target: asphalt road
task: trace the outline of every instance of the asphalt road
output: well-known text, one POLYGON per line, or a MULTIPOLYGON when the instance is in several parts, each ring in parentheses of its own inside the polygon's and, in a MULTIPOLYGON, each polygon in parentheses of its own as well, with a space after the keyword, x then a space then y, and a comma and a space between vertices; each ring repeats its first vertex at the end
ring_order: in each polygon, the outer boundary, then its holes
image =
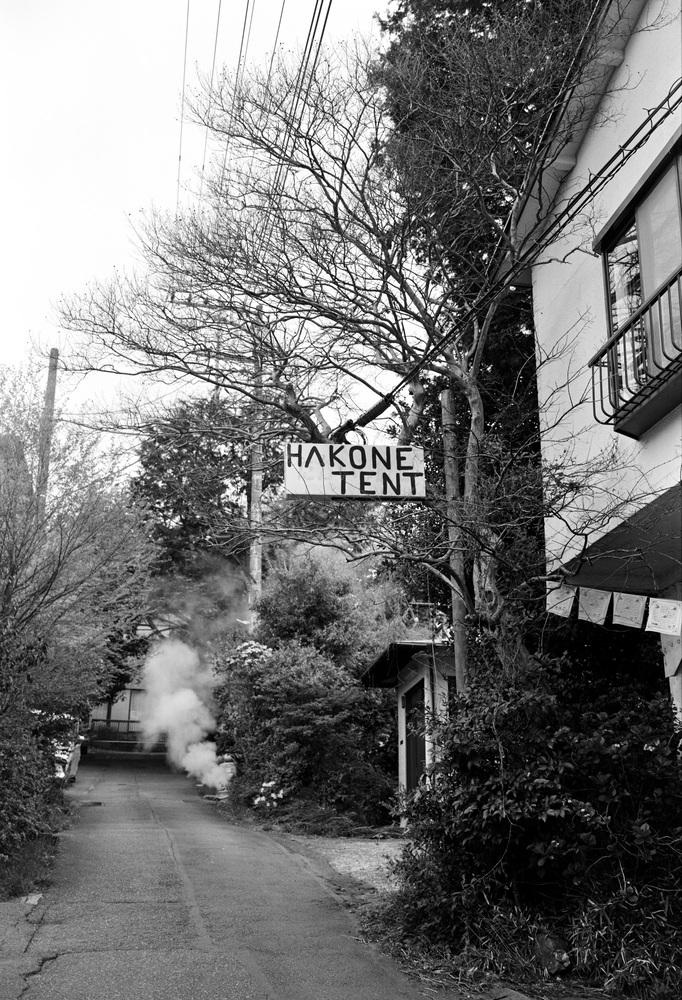
POLYGON ((425 997, 418 984, 406 978, 390 960, 356 939, 353 919, 326 882, 320 867, 263 833, 226 823, 199 797, 193 780, 170 772, 155 759, 125 757, 85 757, 71 795, 81 803, 80 821, 64 833, 53 884, 27 918, 35 928, 26 953, 35 971, 26 978, 22 1000, 415 1000, 425 997))

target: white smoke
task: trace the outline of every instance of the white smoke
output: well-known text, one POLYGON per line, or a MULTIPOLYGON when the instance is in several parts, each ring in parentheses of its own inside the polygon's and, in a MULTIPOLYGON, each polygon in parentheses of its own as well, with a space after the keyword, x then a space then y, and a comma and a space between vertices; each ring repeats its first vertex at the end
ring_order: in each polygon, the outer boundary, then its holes
POLYGON ((143 672, 143 685, 146 691, 143 713, 143 728, 145 745, 150 746, 166 735, 168 760, 205 784, 219 789, 227 785, 230 774, 229 767, 217 759, 215 744, 206 740, 207 735, 215 729, 212 700, 213 675, 211 669, 194 649, 179 640, 163 640, 154 647, 145 664, 143 672))

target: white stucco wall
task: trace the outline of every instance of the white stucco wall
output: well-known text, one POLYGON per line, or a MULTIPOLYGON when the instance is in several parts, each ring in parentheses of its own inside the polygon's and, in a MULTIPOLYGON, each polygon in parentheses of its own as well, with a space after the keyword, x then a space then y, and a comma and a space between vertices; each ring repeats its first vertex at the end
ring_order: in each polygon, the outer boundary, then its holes
MULTIPOLYGON (((545 522, 549 567, 562 563, 579 551, 583 539, 575 540, 571 530, 587 529, 592 542, 614 526, 615 521, 601 518, 616 498, 638 493, 637 507, 642 505, 641 495, 672 486, 680 479, 682 428, 682 410, 677 409, 635 441, 616 433, 612 426, 599 424, 593 415, 589 360, 609 338, 602 261, 591 249, 600 230, 626 201, 645 172, 680 130, 682 114, 669 117, 598 196, 590 210, 554 246, 543 262, 533 268, 533 295, 538 344, 538 376, 543 434, 543 455, 546 462, 572 466, 580 483, 586 462, 603 466, 589 489, 581 488, 561 516, 545 522)), ((576 165, 564 182, 562 193, 567 199, 597 173, 647 116, 647 110, 659 104, 682 71, 682 29, 678 0, 647 2, 636 31, 627 43, 622 64, 613 72, 608 93, 578 152, 576 165)))

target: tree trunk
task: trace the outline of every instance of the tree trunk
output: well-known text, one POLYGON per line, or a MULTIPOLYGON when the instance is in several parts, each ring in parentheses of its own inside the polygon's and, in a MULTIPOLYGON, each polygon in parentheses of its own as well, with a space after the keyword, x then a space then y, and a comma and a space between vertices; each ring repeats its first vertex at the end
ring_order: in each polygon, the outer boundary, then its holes
POLYGON ((40 426, 39 449, 39 463, 36 490, 37 506, 37 519, 39 526, 44 518, 47 494, 51 446, 53 429, 58 360, 59 354, 58 349, 53 348, 50 353, 47 384, 44 407, 40 426))
POLYGON ((467 612, 467 605, 464 597, 465 575, 464 548, 461 527, 461 508, 462 504, 452 390, 448 388, 441 392, 441 404, 443 435, 446 506, 447 513, 450 568, 453 580, 452 593, 452 612, 453 644, 455 663, 456 688, 458 694, 464 694, 468 686, 468 674, 466 628, 465 620, 467 612))

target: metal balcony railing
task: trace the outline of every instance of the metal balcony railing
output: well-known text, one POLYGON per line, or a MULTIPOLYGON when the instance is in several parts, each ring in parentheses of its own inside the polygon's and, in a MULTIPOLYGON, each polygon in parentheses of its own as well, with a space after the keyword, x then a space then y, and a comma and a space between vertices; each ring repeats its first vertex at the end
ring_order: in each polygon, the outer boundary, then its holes
POLYGON ((125 720, 93 720, 91 724, 90 733, 91 738, 102 740, 136 740, 142 735, 142 723, 137 721, 125 720))
MULTIPOLYGON (((592 389, 595 418, 602 423, 619 425, 675 378, 682 369, 682 267, 651 296, 611 338, 589 362, 592 369, 592 389)), ((671 393, 668 410, 679 403, 671 393)), ((659 420, 663 412, 653 414, 659 420)))

